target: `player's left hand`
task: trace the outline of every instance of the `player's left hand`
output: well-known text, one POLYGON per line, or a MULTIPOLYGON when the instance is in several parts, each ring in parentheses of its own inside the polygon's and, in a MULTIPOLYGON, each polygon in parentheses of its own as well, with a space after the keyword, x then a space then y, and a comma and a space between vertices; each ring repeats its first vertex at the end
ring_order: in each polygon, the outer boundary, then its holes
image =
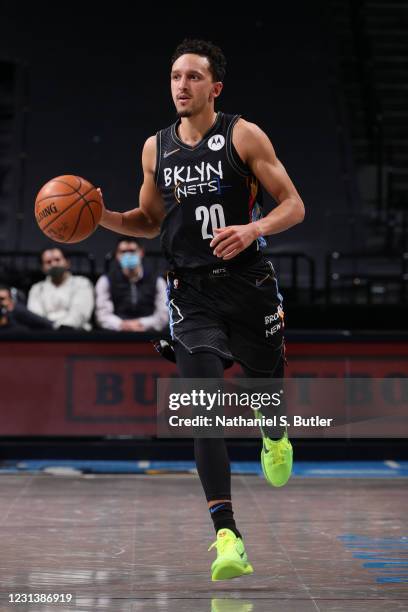
POLYGON ((210 243, 210 247, 214 248, 213 254, 218 257, 227 260, 231 259, 249 246, 258 236, 257 229, 255 223, 251 223, 244 225, 235 225, 222 228, 214 228, 214 237, 210 243))

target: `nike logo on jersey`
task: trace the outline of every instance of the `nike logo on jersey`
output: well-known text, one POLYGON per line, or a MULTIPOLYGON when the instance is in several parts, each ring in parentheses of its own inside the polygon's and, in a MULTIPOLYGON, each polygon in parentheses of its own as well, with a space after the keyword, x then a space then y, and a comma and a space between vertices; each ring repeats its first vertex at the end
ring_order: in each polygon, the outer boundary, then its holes
POLYGON ((169 152, 164 152, 163 157, 164 158, 166 158, 179 151, 181 150, 178 148, 176 149, 175 149, 169 152))

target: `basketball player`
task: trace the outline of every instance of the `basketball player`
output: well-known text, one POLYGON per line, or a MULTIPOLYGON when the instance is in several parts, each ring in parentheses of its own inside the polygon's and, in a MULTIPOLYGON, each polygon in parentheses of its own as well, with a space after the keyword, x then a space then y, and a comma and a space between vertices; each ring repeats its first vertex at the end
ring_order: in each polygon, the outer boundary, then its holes
MULTIPOLYGON (((118 233, 139 237, 154 237, 160 234, 162 247, 170 268, 168 276, 168 302, 175 357, 181 378, 223 378, 224 367, 237 360, 242 366, 246 377, 283 377, 284 358, 282 297, 279 293, 272 263, 263 257, 260 248, 265 243, 263 237, 285 231, 304 219, 304 205, 296 189, 276 155, 270 140, 260 128, 236 115, 215 112, 214 105, 223 88, 226 62, 222 51, 211 43, 197 40, 186 40, 176 48, 171 65, 171 92, 178 116, 177 122, 146 140, 142 156, 144 176, 138 208, 122 213, 103 210, 101 225, 118 233), (277 205, 266 217, 261 217, 260 184, 275 198, 277 205)), ((213 581, 252 573, 241 535, 233 519, 229 462, 224 439, 199 438, 194 441, 196 463, 216 532, 217 557, 211 567, 213 581)), ((262 466, 267 483, 281 487, 289 479, 292 468, 292 448, 284 429, 277 434, 263 430, 262 466)))

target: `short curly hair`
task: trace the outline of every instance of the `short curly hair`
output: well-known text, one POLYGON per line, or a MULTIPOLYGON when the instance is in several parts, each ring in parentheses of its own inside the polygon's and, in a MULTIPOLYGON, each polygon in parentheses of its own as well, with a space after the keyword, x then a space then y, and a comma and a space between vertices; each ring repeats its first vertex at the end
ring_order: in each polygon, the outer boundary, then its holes
POLYGON ((207 58, 209 62, 212 75, 215 82, 222 81, 224 80, 226 72, 226 59, 221 49, 211 42, 197 39, 188 39, 186 38, 178 45, 171 59, 172 66, 176 60, 181 56, 188 53, 196 54, 207 58))

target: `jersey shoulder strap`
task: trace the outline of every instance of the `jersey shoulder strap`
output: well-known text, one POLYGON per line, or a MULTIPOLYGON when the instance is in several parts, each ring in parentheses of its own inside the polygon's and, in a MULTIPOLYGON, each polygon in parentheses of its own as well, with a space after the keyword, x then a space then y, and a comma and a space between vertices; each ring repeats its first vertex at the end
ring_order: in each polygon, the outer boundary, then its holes
POLYGON ((159 130, 156 134, 156 162, 154 176, 155 183, 156 187, 158 186, 159 174, 160 170, 160 166, 162 155, 162 134, 163 130, 159 130))
POLYGON ((160 172, 161 161, 166 155, 162 152, 167 150, 167 147, 172 146, 172 133, 174 128, 177 124, 177 120, 176 122, 167 127, 160 130, 156 133, 156 165, 154 175, 155 182, 156 186, 158 186, 160 172))
POLYGON ((224 114, 224 123, 226 135, 226 154, 227 160, 235 172, 244 177, 251 175, 251 172, 249 168, 241 159, 233 143, 233 128, 241 117, 239 114, 224 114))

